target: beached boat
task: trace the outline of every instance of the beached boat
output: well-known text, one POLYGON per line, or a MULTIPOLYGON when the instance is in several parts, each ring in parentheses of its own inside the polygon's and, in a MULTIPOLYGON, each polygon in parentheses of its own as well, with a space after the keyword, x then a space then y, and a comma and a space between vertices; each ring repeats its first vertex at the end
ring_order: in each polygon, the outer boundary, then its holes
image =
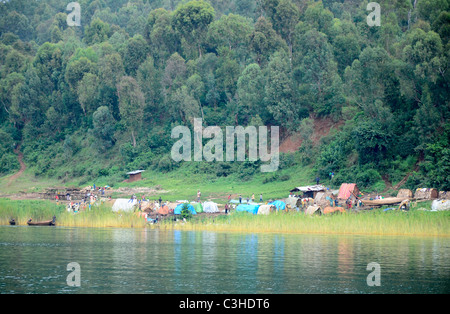
POLYGON ((400 204, 403 200, 404 202, 405 198, 397 198, 393 197, 391 198, 387 198, 375 200, 361 200, 364 205, 369 206, 376 206, 391 205, 400 204))
POLYGON ((55 226, 56 222, 56 217, 54 216, 52 220, 43 221, 33 222, 32 219, 29 219, 27 222, 28 225, 33 226, 55 226))

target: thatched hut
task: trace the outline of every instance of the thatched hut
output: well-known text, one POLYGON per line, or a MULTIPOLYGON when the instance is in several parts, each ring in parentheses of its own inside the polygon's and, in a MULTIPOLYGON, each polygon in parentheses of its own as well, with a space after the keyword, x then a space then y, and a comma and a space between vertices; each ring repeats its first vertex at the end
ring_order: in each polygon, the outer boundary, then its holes
POLYGON ((417 199, 434 199, 438 198, 438 193, 437 189, 431 188, 419 188, 417 189, 416 189, 414 197, 417 199))
POLYGON ((412 198, 413 196, 413 194, 411 190, 407 189, 400 189, 397 195, 397 198, 412 198))
POLYGON ((316 213, 320 213, 320 207, 318 206, 308 206, 308 207, 305 212, 305 214, 310 215, 312 215, 316 213))

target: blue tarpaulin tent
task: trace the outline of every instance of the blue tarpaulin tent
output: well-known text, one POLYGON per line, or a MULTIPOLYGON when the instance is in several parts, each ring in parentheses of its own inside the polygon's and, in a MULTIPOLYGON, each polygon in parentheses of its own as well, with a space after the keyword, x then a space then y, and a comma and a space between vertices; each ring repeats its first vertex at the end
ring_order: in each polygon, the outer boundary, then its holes
POLYGON ((268 205, 272 205, 276 207, 277 210, 283 210, 286 208, 286 204, 283 201, 278 200, 268 203, 268 205))
MULTIPOLYGON (((182 210, 182 208, 184 204, 178 204, 174 210, 174 214, 176 215, 180 215, 182 210)), ((193 206, 194 205, 188 204, 186 205, 188 205, 188 209, 191 213, 191 214, 195 215, 197 214, 193 206)))
POLYGON ((243 212, 241 211, 248 212, 253 214, 257 214, 259 206, 260 205, 251 205, 241 204, 236 207, 236 212, 243 212))

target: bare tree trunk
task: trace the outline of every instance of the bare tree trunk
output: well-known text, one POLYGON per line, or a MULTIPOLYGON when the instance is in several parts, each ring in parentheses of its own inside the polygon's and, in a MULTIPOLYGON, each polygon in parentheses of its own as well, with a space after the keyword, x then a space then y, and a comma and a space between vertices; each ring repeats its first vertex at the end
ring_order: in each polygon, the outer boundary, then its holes
POLYGON ((133 144, 133 147, 136 147, 136 141, 134 133, 134 130, 131 131, 131 132, 133 144))

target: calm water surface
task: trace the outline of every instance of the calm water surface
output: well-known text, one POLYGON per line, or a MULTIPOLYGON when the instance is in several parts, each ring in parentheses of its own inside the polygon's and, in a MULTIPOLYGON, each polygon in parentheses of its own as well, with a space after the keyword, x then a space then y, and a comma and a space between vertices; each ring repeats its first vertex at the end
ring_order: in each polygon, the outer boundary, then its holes
POLYGON ((450 293, 450 238, 387 237, 365 236, 261 234, 211 232, 167 231, 136 229, 0 226, 0 293, 200 293, 214 294, 229 293, 233 294, 336 293, 450 293), (70 287, 66 280, 71 271, 67 271, 67 265, 72 262, 80 264, 81 287, 70 287), (380 267, 380 286, 369 286, 366 279, 374 269, 367 270, 368 263, 378 263, 380 267))

